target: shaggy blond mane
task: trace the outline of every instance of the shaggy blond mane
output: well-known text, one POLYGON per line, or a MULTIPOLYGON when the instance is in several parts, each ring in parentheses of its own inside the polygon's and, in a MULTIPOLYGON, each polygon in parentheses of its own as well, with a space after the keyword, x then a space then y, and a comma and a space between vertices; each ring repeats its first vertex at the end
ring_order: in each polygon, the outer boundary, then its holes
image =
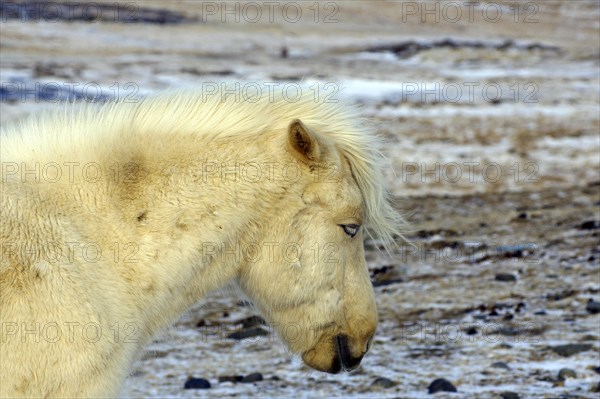
POLYGON ((389 202, 382 175, 383 157, 376 149, 378 143, 371 126, 358 116, 357 108, 345 102, 329 103, 315 101, 312 92, 304 95, 296 102, 278 95, 270 98, 265 94, 260 97, 244 101, 238 96, 219 92, 204 97, 198 90, 190 89, 184 91, 172 91, 142 99, 134 103, 67 104, 62 112, 45 112, 2 128, 2 161, 50 161, 59 154, 74 153, 81 159, 94 159, 98 149, 113 139, 117 142, 119 138, 127 134, 160 135, 161 142, 167 145, 169 140, 181 135, 203 135, 207 137, 237 136, 242 140, 248 140, 264 131, 275 129, 285 129, 291 120, 298 118, 318 132, 329 137, 349 161, 355 179, 362 193, 366 207, 366 220, 371 236, 381 239, 386 246, 393 242, 393 237, 399 234, 401 219, 389 202))

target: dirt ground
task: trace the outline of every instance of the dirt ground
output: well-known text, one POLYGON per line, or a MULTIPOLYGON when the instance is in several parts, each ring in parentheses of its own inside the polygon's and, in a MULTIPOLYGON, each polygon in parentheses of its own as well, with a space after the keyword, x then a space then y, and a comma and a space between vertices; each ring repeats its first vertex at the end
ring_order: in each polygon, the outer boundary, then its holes
POLYGON ((394 202, 407 221, 405 236, 389 254, 374 241, 364 242, 380 313, 380 326, 372 348, 359 369, 349 374, 330 376, 311 371, 288 352, 268 327, 244 319, 257 314, 228 289, 205 298, 150 347, 148 353, 137 363, 124 388, 123 397, 278 397, 523 398, 597 398, 600 387, 600 250, 598 245, 600 229, 600 7, 597 1, 493 2, 405 2, 383 1, 260 3, 228 3, 230 14, 220 2, 178 1, 123 2, 120 11, 109 1, 89 3, 89 10, 72 10, 71 15, 103 15, 92 21, 67 21, 35 9, 25 16, 20 9, 2 9, 0 31, 0 122, 6 123, 70 98, 123 99, 170 87, 209 86, 237 80, 241 86, 270 81, 277 90, 301 87, 326 98, 346 97, 361 105, 383 139, 380 149, 390 161, 385 173, 394 202), (458 392, 427 393, 430 382, 441 377, 453 384, 458 392), (183 390, 189 375, 208 379, 210 390, 183 390), (230 333, 260 328, 268 334, 242 340, 226 338, 230 333), (242 376, 259 372, 264 380, 250 383, 218 380, 223 376, 242 376), (122 23, 125 14, 139 19, 122 23))

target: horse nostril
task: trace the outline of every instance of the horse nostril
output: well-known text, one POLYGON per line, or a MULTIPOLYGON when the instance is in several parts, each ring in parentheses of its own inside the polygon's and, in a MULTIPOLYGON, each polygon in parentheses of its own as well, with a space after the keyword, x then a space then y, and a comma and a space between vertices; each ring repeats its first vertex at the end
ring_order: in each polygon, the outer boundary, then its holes
POLYGON ((358 357, 354 357, 351 352, 349 342, 348 336, 341 334, 334 337, 334 344, 336 347, 343 369, 347 371, 350 371, 358 367, 363 356, 362 354, 358 357))
POLYGON ((373 336, 371 336, 368 340, 366 344, 366 346, 365 355, 371 348, 373 340, 373 336))

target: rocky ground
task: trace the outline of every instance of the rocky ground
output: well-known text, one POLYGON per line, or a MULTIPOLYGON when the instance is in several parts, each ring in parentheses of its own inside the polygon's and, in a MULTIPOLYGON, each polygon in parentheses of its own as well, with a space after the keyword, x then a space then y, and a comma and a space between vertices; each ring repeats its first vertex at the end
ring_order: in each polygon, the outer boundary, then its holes
POLYGON ((229 290, 215 293, 197 305, 151 346, 128 379, 123 397, 202 397, 225 396, 289 397, 381 397, 426 398, 430 384, 439 377, 448 381, 435 384, 458 392, 438 392, 436 398, 597 398, 600 387, 600 251, 597 246, 600 229, 599 3, 582 1, 521 2, 517 12, 513 2, 483 2, 457 19, 450 2, 431 3, 428 15, 421 2, 334 2, 317 4, 296 3, 304 15, 296 23, 290 7, 276 6, 269 20, 269 6, 261 3, 262 17, 241 6, 236 13, 221 15, 220 3, 150 1, 116 6, 113 1, 92 3, 96 13, 82 7, 59 11, 58 17, 35 14, 35 2, 2 3, 0 31, 0 121, 4 123, 72 97, 83 101, 133 97, 172 86, 208 85, 230 82, 295 84, 324 96, 343 96, 361 104, 386 142, 380 147, 391 163, 385 173, 396 204, 408 220, 405 237, 390 254, 380 250, 377 242, 365 242, 380 315, 380 326, 372 350, 355 373, 332 376, 311 371, 290 355, 254 311, 229 290), (205 378, 212 386, 207 389, 183 389, 189 377, 205 378), (30 12, 14 6, 29 3, 30 12), (235 340, 237 331, 249 337, 235 340))

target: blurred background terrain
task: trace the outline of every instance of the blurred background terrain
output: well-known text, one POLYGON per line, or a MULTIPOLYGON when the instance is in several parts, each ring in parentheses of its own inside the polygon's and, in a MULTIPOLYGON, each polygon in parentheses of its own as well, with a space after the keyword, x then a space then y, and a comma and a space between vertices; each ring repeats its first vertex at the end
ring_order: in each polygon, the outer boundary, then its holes
POLYGON ((228 82, 240 82, 240 89, 258 83, 267 96, 268 88, 312 90, 323 99, 347 98, 359 104, 385 140, 380 149, 390 161, 385 175, 396 204, 409 223, 404 241, 390 254, 380 251, 377 241, 366 241, 368 263, 376 293, 381 323, 372 349, 359 370, 347 375, 330 376, 311 371, 291 356, 247 304, 226 289, 203 300, 151 346, 129 377, 122 396, 392 397, 426 398, 431 382, 442 377, 458 391, 437 393, 435 397, 468 398, 597 398, 600 387, 600 250, 597 243, 600 229, 600 4, 596 1, 401 2, 397 1, 289 2, 111 1, 69 3, 18 1, 0 3, 0 123, 6 123, 66 100, 90 101, 127 100, 169 87, 199 86, 205 89, 228 82), (210 390, 183 390, 189 375, 209 380, 210 390))

